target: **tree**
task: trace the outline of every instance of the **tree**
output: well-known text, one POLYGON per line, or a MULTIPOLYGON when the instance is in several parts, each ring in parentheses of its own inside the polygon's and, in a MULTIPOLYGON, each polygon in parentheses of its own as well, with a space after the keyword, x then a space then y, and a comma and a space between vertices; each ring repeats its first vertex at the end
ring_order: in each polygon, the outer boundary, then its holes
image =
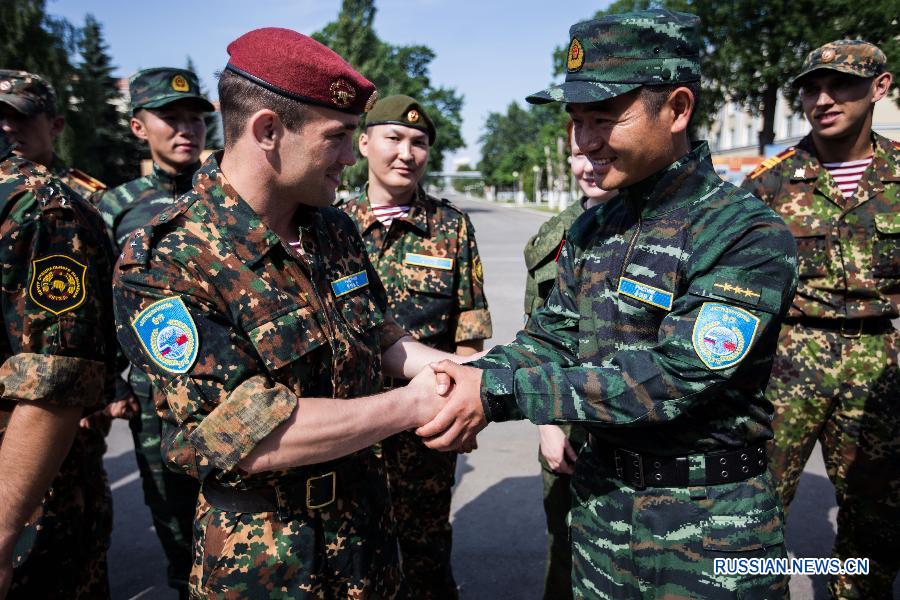
POLYGON ((142 149, 130 132, 126 124, 124 111, 119 108, 123 103, 123 99, 117 88, 117 78, 112 75, 113 67, 104 42, 100 23, 90 13, 86 17, 78 47, 82 59, 76 70, 72 89, 75 106, 71 114, 70 125, 73 137, 73 164, 101 180, 110 186, 132 179, 138 175, 142 149))
MULTIPOLYGON (((436 54, 425 45, 395 46, 379 39, 374 29, 375 7, 374 0, 343 0, 337 19, 312 36, 342 56, 362 74, 376 85, 380 98, 395 94, 405 94, 416 98, 424 107, 437 128, 437 139, 430 152, 429 167, 433 172, 442 170, 445 153, 463 146, 461 130, 463 97, 451 88, 432 85, 429 75, 429 66, 436 54)), ((362 187, 367 179, 367 165, 363 159, 344 171, 344 182, 351 188, 362 187)))
MULTIPOLYGON (((220 116, 216 113, 207 113, 204 117, 206 128, 206 148, 221 148, 223 144, 221 136, 220 116)), ((198 75, 198 80, 200 79, 191 57, 187 55, 186 65, 186 69, 198 75)), ((200 88, 200 92, 204 97, 209 98, 209 94, 206 88, 201 83, 200 88)))

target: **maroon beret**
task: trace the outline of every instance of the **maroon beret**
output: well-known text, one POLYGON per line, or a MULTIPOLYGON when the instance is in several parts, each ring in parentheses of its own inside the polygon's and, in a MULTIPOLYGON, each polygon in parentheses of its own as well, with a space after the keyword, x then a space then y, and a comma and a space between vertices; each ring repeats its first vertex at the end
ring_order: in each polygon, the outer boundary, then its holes
POLYGON ((234 40, 227 48, 230 57, 225 69, 241 76, 275 93, 300 102, 314 104, 352 114, 366 113, 374 104, 377 96, 374 85, 361 75, 340 56, 329 48, 307 36, 285 28, 261 28, 249 32, 234 40))

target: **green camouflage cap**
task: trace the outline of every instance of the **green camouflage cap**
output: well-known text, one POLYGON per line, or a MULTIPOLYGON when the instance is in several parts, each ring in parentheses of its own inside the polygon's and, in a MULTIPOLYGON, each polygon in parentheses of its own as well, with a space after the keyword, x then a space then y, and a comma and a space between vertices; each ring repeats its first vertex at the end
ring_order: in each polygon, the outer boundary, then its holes
POLYGON ((883 51, 873 44, 862 40, 837 40, 826 44, 814 50, 808 54, 802 66, 800 74, 793 78, 790 85, 798 86, 801 79, 810 73, 817 70, 832 70, 865 78, 875 77, 884 72, 886 63, 886 56, 883 51))
POLYGON ((40 76, 24 71, 2 69, 0 73, 0 102, 7 104, 23 114, 30 116, 42 113, 56 115, 56 96, 52 85, 40 76))
POLYGON ((366 115, 365 127, 383 124, 397 124, 423 131, 428 134, 430 146, 434 144, 436 137, 436 129, 432 121, 420 103, 410 96, 402 95, 394 95, 378 100, 372 109, 366 115))
POLYGON ((129 81, 129 88, 132 112, 142 108, 147 109, 158 108, 179 100, 194 100, 201 106, 204 111, 211 112, 215 110, 214 106, 202 95, 197 77, 193 72, 184 69, 160 67, 142 70, 132 76, 129 81))
POLYGON ((657 9, 609 15, 598 19, 581 22, 571 27, 566 64, 567 70, 565 82, 526 97, 529 103, 540 104, 551 102, 586 103, 601 101, 624 94, 641 86, 695 82, 700 80, 699 51, 700 47, 699 18, 692 14, 657 9))

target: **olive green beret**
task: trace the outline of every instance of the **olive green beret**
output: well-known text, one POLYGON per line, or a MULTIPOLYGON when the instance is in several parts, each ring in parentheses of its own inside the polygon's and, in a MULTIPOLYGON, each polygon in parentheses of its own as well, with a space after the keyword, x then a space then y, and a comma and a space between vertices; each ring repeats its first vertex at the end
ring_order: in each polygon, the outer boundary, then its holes
POLYGON ((433 145, 436 138, 436 129, 424 108, 412 97, 404 95, 393 95, 378 100, 372 109, 367 113, 365 124, 367 128, 375 125, 386 124, 395 124, 413 128, 426 132, 429 138, 429 144, 433 145))

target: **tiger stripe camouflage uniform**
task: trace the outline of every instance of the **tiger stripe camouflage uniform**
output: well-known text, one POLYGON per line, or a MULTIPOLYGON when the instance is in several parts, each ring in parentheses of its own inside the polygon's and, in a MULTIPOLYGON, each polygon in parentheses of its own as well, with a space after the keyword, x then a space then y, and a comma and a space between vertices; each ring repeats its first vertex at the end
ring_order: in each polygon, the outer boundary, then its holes
MULTIPOLYGON (((6 138, 0 131, 0 198, 3 208, 0 226, 0 261, 3 265, 3 296, 2 317, 5 333, 0 344, 0 376, 3 391, 0 400, 0 443, 17 401, 25 401, 64 406, 83 406, 85 415, 104 406, 115 355, 110 278, 113 257, 103 225, 95 209, 50 175, 46 168, 13 156, 6 138)), ((14 575, 8 598, 36 599, 109 598, 106 556, 112 527, 111 495, 102 461, 105 445, 102 431, 80 428, 60 470, 18 541, 14 553, 14 575)))
MULTIPOLYGON (((547 600, 562 600, 572 597, 571 573, 571 540, 568 523, 568 516, 572 503, 572 497, 570 492, 571 478, 568 474, 553 472, 540 450, 538 456, 541 467, 543 487, 543 502, 547 525, 547 560, 543 598, 547 600)), ((560 213, 541 225, 539 232, 527 242, 524 252, 527 272, 524 314, 529 317, 544 304, 551 291, 557 275, 557 258, 567 231, 585 211, 584 206, 586 198, 582 197, 578 202, 573 203, 560 213)), ((562 428, 574 450, 578 451, 587 439, 587 431, 578 425, 562 424, 562 428)))
MULTIPOLYGON (((577 422, 591 433, 575 464, 571 522, 574 597, 579 598, 690 598, 781 597, 787 593, 787 577, 778 574, 730 575, 715 572, 714 558, 786 558, 781 505, 765 459, 764 443, 771 438, 772 405, 763 397, 782 319, 796 288, 796 251, 794 241, 781 219, 756 198, 719 179, 714 170, 706 142, 700 142, 666 168, 620 190, 617 196, 581 217, 569 231, 559 257, 557 281, 545 305, 536 311, 512 344, 497 347, 473 365, 482 369, 481 400, 488 422, 527 418, 538 424, 577 422)), ((566 81, 527 98, 530 103, 557 101, 584 104, 616 98, 642 85, 679 84, 699 81, 699 18, 683 13, 653 10, 607 16, 571 27, 566 81)))
POLYGON ((330 462, 247 476, 235 467, 265 437, 291 416, 299 397, 359 397, 381 390, 381 352, 406 334, 388 317, 384 292, 351 220, 335 208, 301 208, 300 250, 291 250, 268 228, 222 176, 219 153, 210 157, 195 177, 193 190, 132 235, 117 266, 114 291, 120 342, 131 362, 146 371, 154 388, 165 391, 156 408, 164 421, 162 446, 167 465, 202 481, 194 526, 191 594, 201 598, 292 596, 338 598, 393 597, 399 585, 398 559, 384 471, 370 449, 330 462), (149 350, 138 331, 173 322, 167 333, 154 329, 159 345, 149 350), (272 505, 263 511, 233 503, 250 500, 272 505), (348 277, 356 286, 334 291, 348 277))
MULTIPOLYGON (((186 592, 191 566, 191 543, 194 515, 199 489, 196 479, 168 469, 161 453, 162 421, 156 411, 155 393, 146 374, 139 368, 133 366, 128 370, 127 381, 117 377, 117 397, 122 398, 129 392, 134 394, 140 406, 140 411, 129 420, 142 482, 144 500, 151 513, 154 528, 168 560, 167 576, 170 586, 186 592)), ((147 224, 158 214, 174 204, 175 200, 192 188, 192 176, 200 166, 199 162, 179 174, 170 174, 154 163, 150 174, 118 186, 103 195, 97 205, 110 232, 117 255, 122 252, 125 241, 132 231, 147 224)))
POLYGON ((817 159, 811 135, 758 169, 743 185, 781 214, 797 241, 800 285, 782 332, 767 396, 776 408, 775 439, 771 447, 772 464, 785 507, 792 503, 802 471, 817 441, 821 442, 827 473, 835 488, 839 512, 834 554, 837 558, 869 557, 871 570, 867 576, 836 576, 828 583, 835 598, 888 598, 900 564, 900 416, 896 405, 900 392, 900 371, 898 367, 898 334, 890 320, 898 317, 897 296, 900 291, 900 144, 873 133, 873 160, 863 174, 854 197, 846 200, 834 179, 817 159))
MULTIPOLYGON (((482 266, 475 239, 475 230, 467 215, 447 201, 431 197, 418 187, 407 216, 395 218, 387 228, 375 217, 365 193, 356 199, 345 203, 342 208, 354 221, 365 243, 369 257, 387 292, 388 314, 418 341, 441 350, 455 351, 457 344, 489 338, 492 334, 491 320, 483 288, 482 266)), ((401 552, 404 578, 411 598, 456 598, 457 594, 451 567, 452 531, 449 519, 452 488, 455 482, 456 454, 429 450, 413 432, 403 432, 382 441, 382 451, 388 477, 401 552)))

